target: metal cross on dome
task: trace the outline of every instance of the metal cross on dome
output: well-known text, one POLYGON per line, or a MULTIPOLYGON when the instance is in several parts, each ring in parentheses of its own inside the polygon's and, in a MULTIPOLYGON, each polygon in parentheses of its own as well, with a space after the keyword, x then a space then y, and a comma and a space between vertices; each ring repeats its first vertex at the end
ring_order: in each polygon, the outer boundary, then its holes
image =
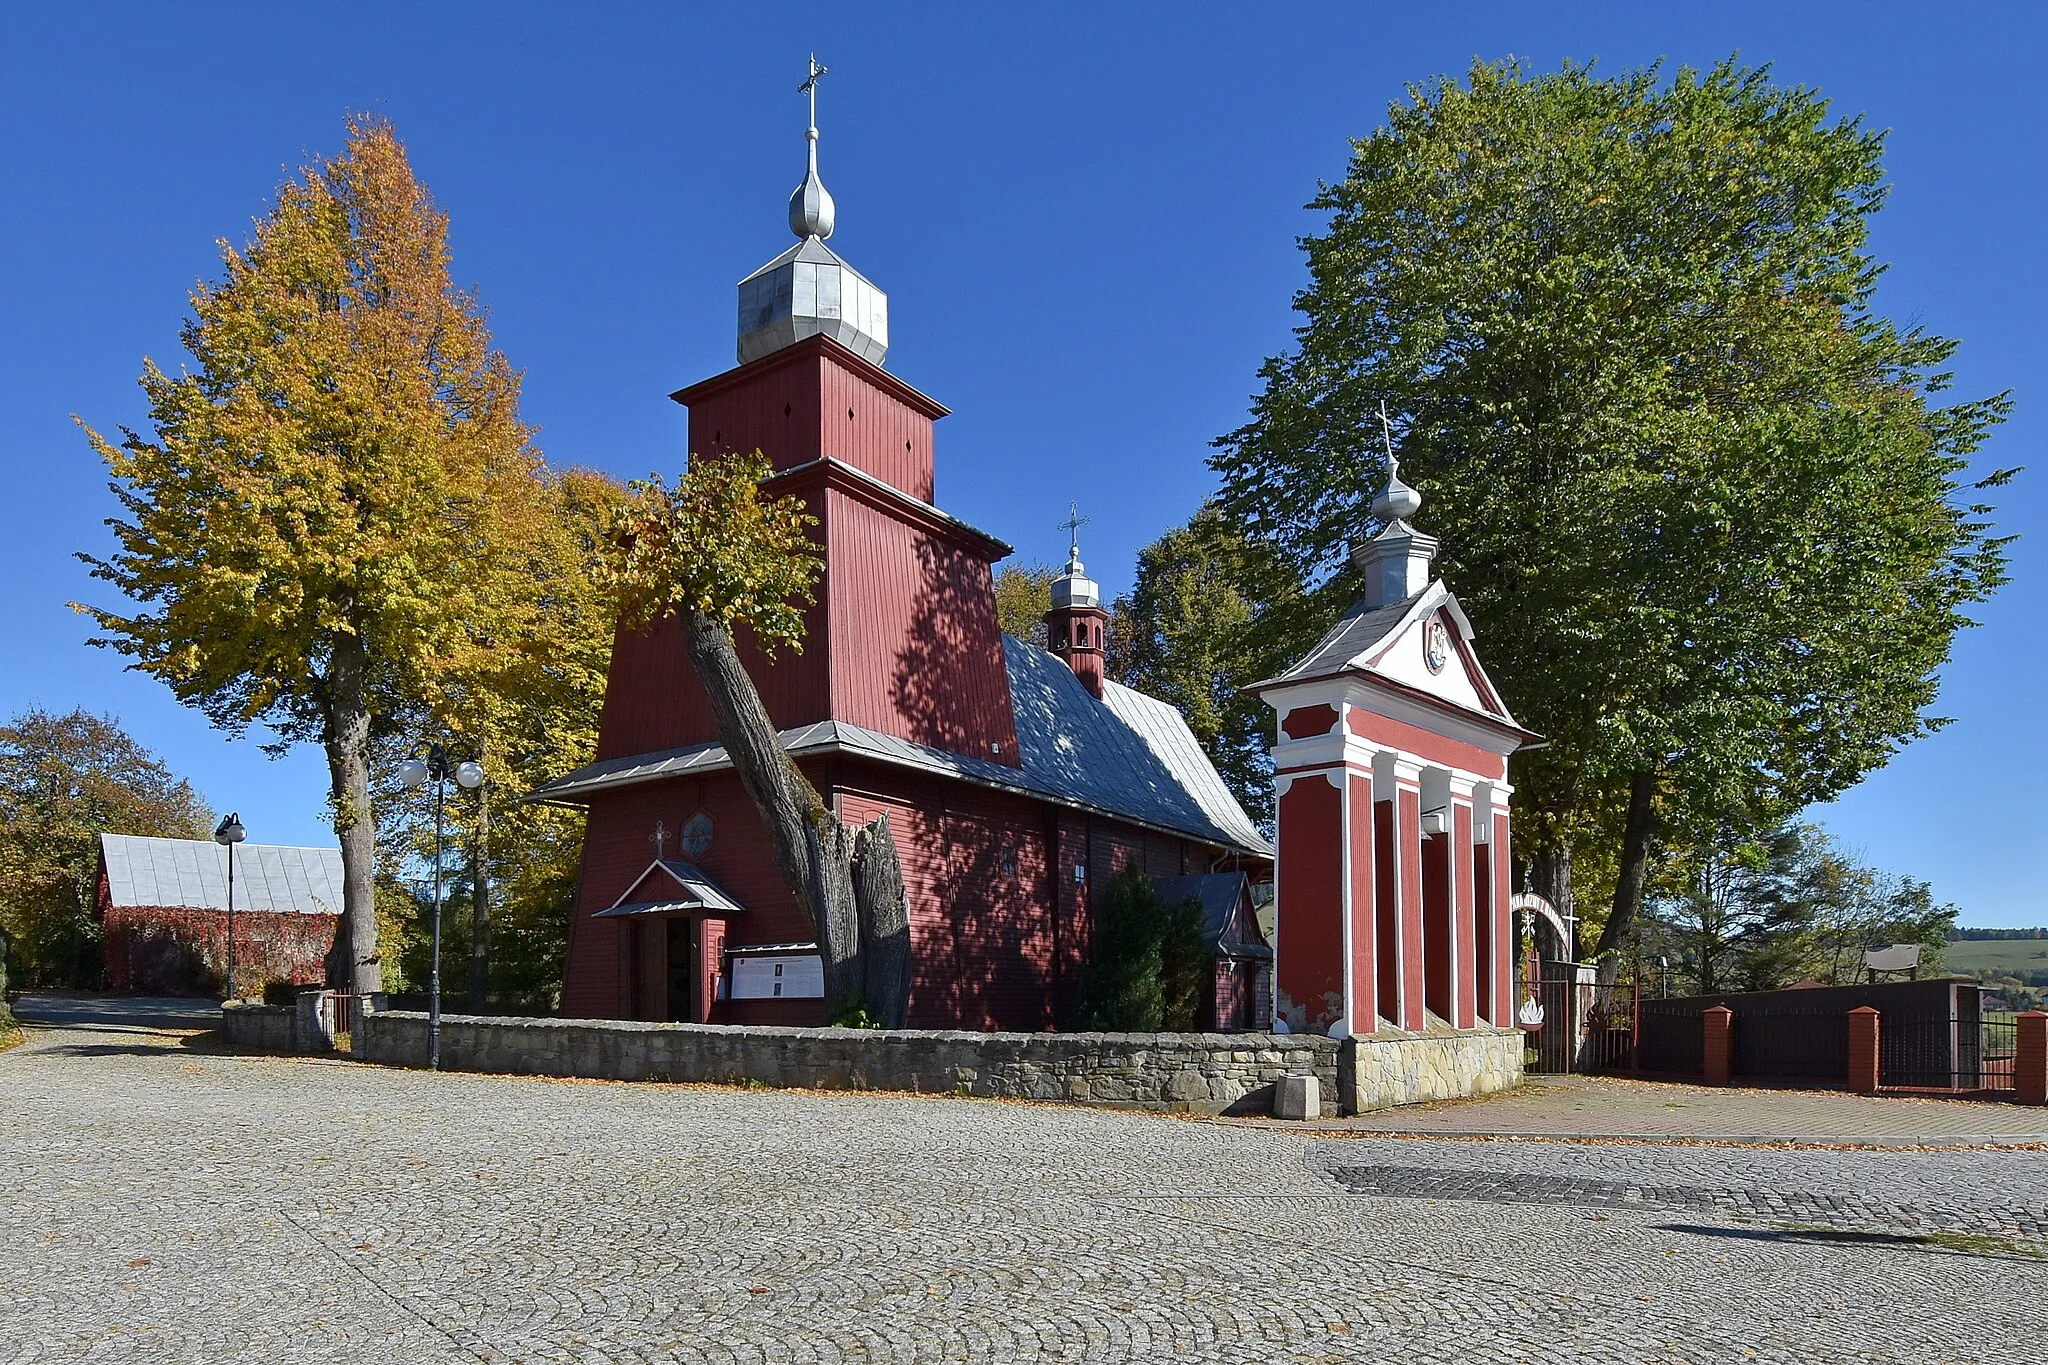
POLYGON ((805 93, 809 96, 810 108, 809 122, 812 127, 816 127, 816 91, 819 78, 828 73, 828 68, 817 64, 814 52, 809 59, 809 73, 807 79, 797 88, 799 93, 805 93))
POLYGON ((1398 475, 1398 465, 1394 452, 1391 436, 1391 424, 1385 400, 1381 399, 1379 405, 1379 415, 1383 429, 1383 437, 1388 463, 1390 484, 1398 475))
POLYGON ((1070 503, 1070 514, 1068 519, 1059 525, 1070 533, 1070 556, 1078 556, 1078 528, 1082 525, 1089 524, 1091 519, 1078 514, 1078 503, 1070 503))

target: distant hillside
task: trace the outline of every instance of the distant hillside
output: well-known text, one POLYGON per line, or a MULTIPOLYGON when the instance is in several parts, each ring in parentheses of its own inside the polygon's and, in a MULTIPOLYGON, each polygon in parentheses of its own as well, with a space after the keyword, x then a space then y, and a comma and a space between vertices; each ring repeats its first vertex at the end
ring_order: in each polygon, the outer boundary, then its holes
POLYGON ((1965 938, 1945 944, 1941 962, 1945 971, 1972 976, 1990 975, 2015 978, 2026 984, 2048 986, 2048 934, 2030 937, 1989 939, 1965 938))
POLYGON ((1968 941, 2036 940, 2048 938, 2048 928, 1957 928, 1949 931, 1946 936, 1949 942, 1968 941))

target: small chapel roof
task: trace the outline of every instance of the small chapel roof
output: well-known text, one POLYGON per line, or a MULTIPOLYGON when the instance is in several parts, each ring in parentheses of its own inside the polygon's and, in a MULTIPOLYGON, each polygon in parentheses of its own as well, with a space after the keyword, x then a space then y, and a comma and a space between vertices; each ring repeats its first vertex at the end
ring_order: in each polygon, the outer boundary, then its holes
POLYGON ((677 859, 657 858, 612 906, 597 913, 596 917, 631 917, 706 910, 723 916, 739 913, 745 909, 713 882, 693 863, 677 859), (658 872, 666 875, 665 879, 654 876, 658 872), (646 894, 637 895, 644 887, 648 888, 646 894))
POLYGON ((1448 707, 1531 741, 1538 737, 1515 721, 1472 649, 1474 634, 1469 618, 1440 578, 1405 599, 1374 607, 1362 599, 1346 612, 1310 651, 1279 674, 1250 685, 1246 690, 1256 694, 1291 685, 1346 674, 1360 675, 1407 692, 1414 689, 1383 664, 1391 645, 1418 623, 1440 612, 1455 629, 1461 648, 1456 654, 1469 685, 1464 702, 1440 691, 1426 697, 1431 703, 1448 707))
MULTIPOLYGON (((1271 949, 1264 943, 1229 935, 1243 903, 1249 896, 1249 879, 1242 870, 1226 872, 1155 878, 1154 883, 1161 897, 1170 905, 1192 899, 1199 903, 1203 911, 1205 940, 1211 949, 1239 956, 1271 956, 1271 949)), ((1249 916, 1254 934, 1258 932, 1255 917, 1249 916)))
MULTIPOLYGON (((927 746, 842 721, 821 721, 780 732, 784 750, 797 756, 830 752, 931 772, 1051 801, 1267 858, 1273 849, 1235 799, 1174 706, 1109 681, 1098 702, 1059 657, 1007 635, 1003 643, 1021 758, 1015 766, 927 746)), ((704 744, 591 763, 535 790, 528 799, 577 803, 597 791, 730 767, 722 745, 704 744)))

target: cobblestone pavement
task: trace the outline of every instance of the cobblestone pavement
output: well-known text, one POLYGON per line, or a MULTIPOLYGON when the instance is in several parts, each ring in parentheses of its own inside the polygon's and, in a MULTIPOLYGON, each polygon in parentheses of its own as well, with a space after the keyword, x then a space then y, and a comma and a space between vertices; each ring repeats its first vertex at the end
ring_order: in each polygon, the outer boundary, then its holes
POLYGON ((1301 1365, 1390 1360, 1655 1362, 2040 1361, 2048 1300, 2048 1154, 2006 1149, 1896 1152, 1344 1138, 1052 1106, 424 1074, 325 1060, 227 1056, 156 1034, 57 1029, 0 1059, 0 1362, 125 1361, 575 1362, 1182 1361, 1301 1365))
POLYGON ((1782 1141, 1889 1146, 2048 1143, 2048 1110, 2001 1102, 1895 1096, 1868 1097, 1839 1092, 1714 1087, 1619 1078, 1560 1075, 1536 1077, 1523 1089, 1499 1095, 1378 1111, 1321 1125, 1333 1131, 1473 1136, 1690 1138, 1747 1142, 1782 1141))

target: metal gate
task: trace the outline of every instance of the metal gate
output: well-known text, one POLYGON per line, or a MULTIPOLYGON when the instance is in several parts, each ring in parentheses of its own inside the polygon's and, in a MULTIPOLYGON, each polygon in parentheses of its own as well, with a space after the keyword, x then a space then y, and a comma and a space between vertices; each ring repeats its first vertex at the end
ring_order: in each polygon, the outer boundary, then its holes
POLYGON ((1552 977, 1535 982, 1534 996, 1544 1011, 1543 1025, 1532 1037, 1537 1057, 1527 1070, 1538 1074, 1583 1073, 1635 1069, 1639 1003, 1634 981, 1602 986, 1561 977, 1552 977))
POLYGON ((1879 1030, 1879 1081, 1883 1087, 1955 1092, 2008 1091, 2015 1089, 2016 1021, 2012 1019, 1980 1019, 1963 1016, 1899 1017, 1882 1015, 1879 1030))

